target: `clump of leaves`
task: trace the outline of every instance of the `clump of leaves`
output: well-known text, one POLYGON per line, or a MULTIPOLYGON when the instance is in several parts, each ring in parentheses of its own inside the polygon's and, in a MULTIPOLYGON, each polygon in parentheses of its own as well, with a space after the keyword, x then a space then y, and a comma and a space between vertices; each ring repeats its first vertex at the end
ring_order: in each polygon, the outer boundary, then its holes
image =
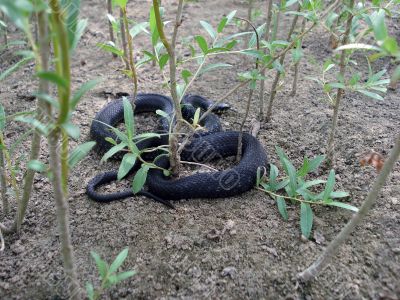
POLYGON ((342 191, 334 191, 335 181, 335 172, 331 169, 327 180, 318 179, 306 180, 307 175, 316 170, 324 160, 326 156, 318 156, 312 159, 304 157, 302 166, 297 170, 286 154, 280 147, 276 147, 276 151, 286 176, 279 178, 279 169, 274 164, 270 164, 269 178, 258 176, 257 184, 260 188, 271 196, 276 201, 279 212, 285 221, 288 221, 287 204, 287 200, 293 204, 300 203, 300 226, 302 235, 308 239, 312 230, 313 218, 312 205, 322 205, 335 206, 351 210, 357 212, 357 208, 351 205, 337 201, 335 199, 348 197, 349 193, 342 191))
MULTIPOLYGON (((119 152, 125 153, 123 156, 118 172, 118 180, 123 179, 135 165, 138 160, 142 163, 141 168, 136 173, 132 182, 132 189, 134 193, 138 193, 143 187, 146 181, 147 175, 150 168, 155 168, 163 170, 164 174, 168 177, 169 171, 159 167, 154 163, 161 155, 168 155, 169 151, 168 145, 163 145, 153 148, 138 149, 137 144, 149 138, 160 138, 162 135, 155 133, 145 133, 136 135, 134 116, 132 106, 128 99, 124 96, 123 100, 124 112, 124 120, 126 132, 122 132, 118 128, 110 127, 110 128, 118 138, 118 142, 111 138, 106 138, 107 141, 114 145, 111 149, 106 152, 102 158, 102 162, 107 160, 119 152), (165 152, 159 155, 151 162, 146 161, 142 158, 143 154, 159 150, 165 152)), ((169 117, 164 113, 163 117, 169 117)), ((157 111, 158 113, 162 114, 163 112, 157 111)))
POLYGON ((99 298, 105 290, 119 283, 124 280, 129 278, 135 275, 137 273, 134 271, 128 271, 117 273, 117 271, 123 263, 127 257, 129 249, 125 248, 124 250, 120 252, 110 266, 108 265, 106 261, 102 260, 99 255, 95 252, 91 250, 91 256, 95 261, 101 280, 101 284, 99 288, 95 290, 93 284, 88 282, 86 284, 86 290, 89 300, 94 300, 99 298))

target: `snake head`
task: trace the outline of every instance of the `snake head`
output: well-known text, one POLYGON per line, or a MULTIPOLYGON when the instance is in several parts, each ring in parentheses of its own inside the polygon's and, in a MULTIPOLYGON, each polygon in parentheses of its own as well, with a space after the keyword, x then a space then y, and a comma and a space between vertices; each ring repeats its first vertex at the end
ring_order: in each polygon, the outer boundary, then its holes
POLYGON ((215 113, 220 114, 228 110, 229 109, 231 109, 231 106, 229 104, 225 103, 220 103, 218 104, 214 107, 212 111, 215 113))

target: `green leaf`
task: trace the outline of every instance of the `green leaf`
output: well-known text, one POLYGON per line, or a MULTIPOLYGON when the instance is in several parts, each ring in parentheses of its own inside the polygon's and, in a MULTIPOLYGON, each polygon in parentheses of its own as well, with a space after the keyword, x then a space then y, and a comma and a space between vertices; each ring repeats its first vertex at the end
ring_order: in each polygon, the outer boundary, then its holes
POLYGON ((67 80, 66 80, 57 74, 53 72, 38 72, 37 75, 40 78, 46 80, 55 84, 58 86, 63 88, 66 89, 68 88, 68 84, 67 80))
POLYGON ((228 21, 228 18, 227 17, 223 17, 223 18, 220 22, 217 28, 217 32, 220 33, 222 32, 226 25, 228 21))
POLYGON ((124 55, 123 51, 117 48, 113 42, 108 42, 108 44, 101 43, 97 43, 97 46, 101 49, 108 52, 115 54, 120 57, 123 57, 124 55))
POLYGON ((137 135, 133 138, 136 140, 143 140, 151 138, 156 138, 154 137, 160 138, 161 135, 156 133, 143 133, 138 135, 137 135))
POLYGON ((114 146, 104 154, 101 160, 101 162, 107 161, 108 159, 118 152, 122 150, 127 147, 127 143, 123 143, 125 142, 119 144, 115 146, 114 146))
POLYGON ((283 197, 280 196, 276 198, 278 209, 279 212, 284 220, 287 221, 288 219, 288 215, 286 207, 286 203, 283 197))
POLYGON ((127 272, 120 273, 116 275, 117 282, 120 282, 126 279, 135 275, 137 273, 134 271, 125 271, 127 272))
POLYGON ((162 55, 161 56, 159 59, 159 66, 162 71, 164 67, 165 66, 169 59, 169 55, 170 54, 166 53, 162 55))
POLYGON ((355 212, 358 212, 358 208, 355 207, 351 205, 345 203, 333 201, 329 202, 328 201, 327 205, 334 206, 346 209, 351 210, 355 212))
POLYGON ((310 161, 305 157, 303 163, 302 167, 299 169, 298 174, 299 177, 303 177, 312 172, 316 170, 320 165, 325 158, 325 156, 323 155, 316 157, 310 161))
POLYGON ((200 48, 204 55, 205 54, 206 54, 208 50, 208 46, 206 41, 204 37, 199 35, 197 35, 196 37, 195 35, 195 40, 196 40, 200 48))
POLYGON ((29 161, 27 166, 29 170, 30 169, 40 173, 45 171, 47 169, 46 165, 38 160, 32 160, 30 161, 29 161))
POLYGON ((312 208, 311 210, 310 204, 302 202, 301 204, 300 223, 300 224, 302 235, 308 239, 310 235, 312 229, 313 221, 313 217, 312 208))
POLYGON ((378 10, 380 11, 375 12, 371 15, 371 19, 374 33, 375 34, 375 38, 379 41, 381 41, 385 40, 388 35, 387 30, 385 23, 385 11, 382 9, 378 10))
POLYGON ((39 99, 44 101, 48 103, 54 107, 55 109, 59 109, 59 104, 58 100, 55 99, 49 95, 45 93, 33 93, 33 95, 39 99))
MULTIPOLYGON (((254 31, 250 39, 248 44, 248 48, 252 48, 256 46, 257 38, 257 37, 254 31)), ((261 40, 261 36, 262 37, 265 30, 266 23, 265 25, 265 23, 256 28, 256 30, 258 34, 259 39, 261 40)))
POLYGON ((193 126, 195 127, 197 126, 199 121, 201 108, 199 107, 198 107, 195 112, 193 119, 193 126))
POLYGON ((106 262, 102 260, 98 254, 96 252, 92 251, 91 250, 91 255, 93 259, 94 259, 98 269, 100 275, 103 280, 107 275, 108 271, 108 267, 106 262))
POLYGON ((215 39, 217 35, 214 29, 213 28, 208 22, 204 21, 200 21, 200 23, 204 29, 205 29, 212 39, 212 40, 216 40, 215 39))
POLYGON ((227 68, 232 67, 232 65, 225 63, 215 63, 213 64, 209 64, 205 66, 200 70, 198 74, 201 75, 212 70, 214 70, 222 68, 227 68))
POLYGON ((89 300, 93 300, 95 299, 94 296, 94 288, 92 284, 88 282, 87 282, 85 286, 86 286, 86 292, 89 300))
POLYGON ((2 81, 3 80, 14 72, 18 70, 19 68, 27 63, 33 59, 33 57, 26 57, 28 58, 24 58, 19 61, 6 70, 0 74, 0 81, 2 81))
POLYGON ((325 180, 317 179, 315 180, 307 181, 303 184, 302 188, 307 188, 317 185, 327 182, 325 180))
POLYGON ((87 26, 88 22, 88 20, 87 19, 83 19, 78 21, 76 29, 71 46, 70 47, 72 53, 76 48, 87 26))
POLYGON ((0 102, 0 131, 3 131, 5 127, 6 123, 6 117, 4 108, 2 104, 0 102))
POLYGON ((329 174, 326 185, 324 190, 322 199, 324 202, 328 200, 333 190, 335 183, 335 171, 332 169, 329 174))
POLYGON ((334 51, 351 50, 373 50, 378 51, 382 50, 378 47, 371 45, 359 43, 355 43, 351 44, 343 45, 335 49, 334 51))
POLYGON ((110 266, 109 271, 109 273, 115 273, 118 269, 123 263, 127 257, 129 250, 130 249, 126 248, 120 252, 117 256, 113 262, 110 266))
POLYGON ((142 190, 147 178, 147 175, 148 171, 150 168, 148 165, 144 164, 142 164, 141 168, 138 170, 134 177, 132 185, 132 189, 134 194, 135 194, 142 190))
POLYGON ((137 156, 137 155, 132 153, 128 153, 124 155, 119 168, 118 173, 117 179, 120 180, 126 176, 135 164, 137 156))
POLYGON ((101 79, 93 79, 95 80, 91 80, 83 84, 74 94, 70 102, 70 109, 73 110, 74 110, 77 104, 78 104, 82 97, 84 95, 90 90, 94 87, 100 82, 101 82, 101 79))
POLYGON ((284 168, 287 172, 287 174, 289 177, 289 186, 290 192, 289 196, 294 197, 295 197, 297 188, 297 175, 296 170, 292 163, 288 160, 284 158, 283 160, 284 168))
POLYGON ((131 28, 129 32, 133 39, 135 37, 141 32, 150 33, 147 30, 148 25, 149 27, 149 22, 142 22, 135 25, 131 28))
POLYGON ((344 191, 333 191, 335 192, 331 192, 330 197, 331 198, 342 198, 349 197, 349 193, 344 191))
POLYGON ((358 92, 363 94, 369 97, 377 100, 382 100, 380 101, 384 100, 384 98, 378 94, 376 93, 371 92, 366 90, 357 90, 358 92))
POLYGON ((39 130, 43 135, 47 136, 48 134, 49 129, 46 125, 42 123, 38 120, 34 118, 31 117, 19 116, 13 120, 23 122, 29 124, 34 128, 37 130, 39 130))
POLYGON ((157 111, 156 109, 156 114, 157 114, 169 120, 170 118, 170 117, 167 113, 163 111, 158 109, 157 111))
POLYGON ((127 131, 128 141, 132 141, 134 134, 135 136, 134 118, 132 105, 129 100, 125 97, 123 97, 124 116, 124 120, 126 131, 127 131))
POLYGON ((77 146, 69 155, 68 160, 68 164, 71 169, 80 161, 87 156, 87 155, 95 145, 97 143, 93 141, 90 141, 77 146))
POLYGON ((189 78, 193 76, 193 75, 189 70, 185 69, 183 71, 182 69, 181 75, 186 84, 188 84, 189 80, 189 78))
POLYGON ((78 126, 74 124, 70 123, 64 123, 66 124, 62 124, 62 127, 68 135, 69 136, 75 140, 77 140, 79 138, 80 134, 80 130, 78 126))

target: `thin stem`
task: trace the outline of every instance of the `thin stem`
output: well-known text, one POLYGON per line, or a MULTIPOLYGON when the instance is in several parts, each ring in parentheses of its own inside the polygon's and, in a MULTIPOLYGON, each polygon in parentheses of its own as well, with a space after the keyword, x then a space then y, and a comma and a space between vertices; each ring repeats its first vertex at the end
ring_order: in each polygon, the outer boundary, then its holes
POLYGON ((133 45, 132 36, 130 35, 128 23, 126 7, 122 9, 124 25, 127 39, 128 43, 129 60, 128 63, 130 72, 131 70, 134 87, 134 91, 131 103, 132 103, 134 107, 134 102, 136 99, 138 87, 138 82, 135 63, 134 60, 133 45))
MULTIPOLYGON (((292 84, 292 88, 291 95, 292 96, 296 95, 297 91, 297 85, 299 69, 301 58, 295 63, 294 70, 294 76, 292 84)), ((303 18, 301 26, 301 32, 305 30, 305 28, 307 20, 306 18, 303 18)), ((302 45, 302 39, 300 39, 300 43, 299 46, 301 49, 302 45)))
MULTIPOLYGON (((281 75, 281 71, 276 71, 275 77, 273 82, 271 88, 268 106, 266 115, 266 119, 268 122, 271 118, 272 110, 273 103, 277 92, 277 86, 281 75)), ((298 20, 298 15, 294 15, 291 25, 290 29, 287 36, 287 41, 290 41, 298 20)), ((283 65, 285 59, 285 55, 280 56, 280 62, 279 60, 280 65, 283 65)), ((301 8, 300 4, 299 6, 298 4, 297 12, 300 12, 301 8)))
POLYGON ((203 164, 194 162, 186 161, 181 161, 182 165, 183 164, 195 165, 205 167, 213 171, 218 171, 217 169, 213 168, 210 166, 203 164))
POLYGON ((127 51, 128 53, 127 45, 126 32, 123 17, 123 11, 121 7, 120 12, 120 28, 121 40, 123 49, 125 66, 128 71, 129 69, 129 65, 127 51))
POLYGON ((4 156, 3 151, 4 150, 0 149, 0 181, 1 195, 2 199, 3 211, 4 215, 7 215, 9 212, 9 203, 7 195, 7 189, 6 172, 4 160, 4 156))
MULTIPOLYGON (((264 118, 264 102, 265 96, 264 92, 265 88, 265 81, 263 78, 260 83, 259 104, 259 113, 258 118, 261 122, 264 118)), ((270 28, 272 16, 272 8, 273 0, 267 0, 267 12, 266 27, 264 39, 268 42, 269 40, 270 32, 270 28)), ((265 68, 261 74, 264 78, 266 73, 266 72, 265 68)), ((266 53, 266 50, 263 52, 266 53)))
MULTIPOLYGON (((7 31, 7 27, 4 27, 3 29, 4 31, 3 36, 4 44, 6 47, 7 50, 8 46, 8 40, 7 31)), ((1 12, 1 16, 4 21, 5 21, 5 16, 3 12, 1 12)))
MULTIPOLYGON (((338 117, 341 100, 344 94, 344 89, 339 88, 337 92, 336 99, 334 105, 333 118, 332 125, 328 141, 327 152, 327 158, 328 164, 331 164, 333 160, 334 148, 334 140, 338 117)), ((340 78, 344 78, 345 73, 346 69, 346 60, 348 55, 346 50, 342 50, 341 54, 339 66, 340 67, 339 74, 340 78)), ((342 45, 348 44, 349 40, 352 22, 353 18, 353 14, 351 14, 346 23, 346 29, 342 43, 342 45)), ((352 10, 354 6, 354 0, 350 0, 349 8, 352 10)))
MULTIPOLYGON (((109 19, 108 24, 109 29, 110 41, 112 41, 115 45, 115 38, 114 33, 113 26, 110 20, 109 19)), ((111 15, 113 14, 112 7, 112 0, 107 0, 107 11, 109 15, 111 15)), ((112 55, 115 59, 117 56, 115 53, 112 53, 112 55)))
POLYGON ((390 153, 389 157, 384 164, 383 168, 376 179, 367 197, 358 211, 341 231, 312 265, 302 272, 297 275, 300 280, 307 282, 313 279, 324 269, 331 259, 338 251, 341 245, 348 239, 350 235, 366 216, 376 201, 378 196, 388 177, 400 156, 400 135, 395 139, 395 144, 390 153))

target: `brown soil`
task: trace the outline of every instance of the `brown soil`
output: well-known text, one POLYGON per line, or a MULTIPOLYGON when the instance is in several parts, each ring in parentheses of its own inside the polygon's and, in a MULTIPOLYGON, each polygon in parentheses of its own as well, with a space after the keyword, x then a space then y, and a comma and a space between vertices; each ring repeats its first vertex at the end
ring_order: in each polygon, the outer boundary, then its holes
MULTIPOLYGON (((330 265, 314 282, 305 286, 297 283, 294 277, 317 257, 351 217, 352 213, 339 208, 315 207, 314 239, 305 243, 300 238, 298 205, 289 205, 289 219, 286 223, 280 216, 274 201, 260 191, 254 190, 237 197, 216 200, 202 199, 175 202, 176 210, 170 210, 144 197, 136 197, 104 205, 89 200, 85 193, 86 184, 96 173, 118 167, 115 161, 100 165, 98 155, 92 153, 71 172, 69 204, 72 238, 80 281, 98 283, 97 270, 89 254, 92 249, 109 260, 125 247, 131 249, 123 268, 137 270, 137 275, 109 290, 103 299, 137 298, 224 299, 284 298, 289 299, 400 299, 400 226, 399 199, 400 163, 396 165, 372 212, 343 247, 330 265)), ((0 299, 58 299, 66 297, 65 279, 63 273, 52 190, 47 177, 38 174, 21 235, 6 236, 6 248, 0 255, 0 299)), ((282 147, 298 167, 304 155, 311 157, 324 153, 333 110, 323 101, 320 87, 304 77, 320 75, 319 63, 333 53, 327 45, 328 35, 318 29, 304 40, 306 58, 301 63, 298 93, 295 97, 289 96, 293 71, 289 71, 284 84, 277 97, 272 122, 263 126, 258 135, 272 162, 278 164, 274 149, 276 145, 282 147)), ((388 92, 384 101, 376 101, 354 93, 346 94, 342 105, 336 141, 337 153, 335 163, 337 189, 350 191, 352 205, 360 206, 376 176, 376 171, 369 167, 363 168, 359 165, 360 155, 371 148, 387 156, 400 129, 399 89, 388 92)), ((80 144, 88 139, 89 128, 94 115, 118 92, 131 92, 130 82, 118 71, 122 63, 95 47, 96 43, 106 41, 108 36, 103 1, 83 1, 82 17, 88 18, 89 25, 73 58, 72 69, 74 88, 95 77, 101 77, 104 81, 87 95, 78 107, 73 120, 81 129, 80 144)), ((245 1, 191 1, 185 4, 184 21, 180 29, 181 36, 196 35, 200 29, 199 20, 208 20, 215 26, 222 15, 236 9, 241 17, 246 15, 245 1)), ((33 64, 23 68, 0 84, 1 100, 8 114, 34 108, 34 102, 29 97, 38 84, 31 79, 33 64)), ((191 91, 216 100, 236 83, 236 73, 253 67, 251 61, 242 57, 231 56, 214 61, 227 60, 235 68, 205 75, 192 87, 191 91)), ((238 129, 248 92, 246 87, 227 101, 239 111, 230 111, 221 117, 225 129, 238 129)), ((162 77, 157 69, 147 65, 139 71, 140 92, 169 93, 161 85, 162 77)), ((150 1, 132 1, 129 7, 130 14, 136 21, 146 21, 150 1)), ((10 123, 6 131, 8 142, 14 141, 28 128, 18 123, 10 123)), ((171 19, 176 8, 176 1, 162 1, 167 8, 167 18, 171 19)), ((142 36, 136 39, 136 49, 148 48, 148 37, 142 36)), ((18 149, 20 155, 28 156, 29 142, 24 142, 18 149)), ((366 71, 365 59, 361 55, 357 58, 359 70, 366 71)), ((245 128, 256 115, 257 96, 245 128)), ((41 160, 47 161, 47 145, 43 142, 41 160)), ((373 65, 376 72, 386 66, 386 61, 373 65)), ((392 32, 400 29, 397 21, 389 26, 392 32)), ((327 170, 320 170, 315 176, 326 178, 327 170)), ((108 186, 108 191, 121 188, 122 184, 108 186)), ((267 92, 272 80, 272 72, 268 77, 267 92)), ((287 26, 289 22, 282 21, 282 33, 287 26)), ((8 57, 2 68, 11 62, 8 57)), ((264 2, 258 4, 264 10, 264 2)))

